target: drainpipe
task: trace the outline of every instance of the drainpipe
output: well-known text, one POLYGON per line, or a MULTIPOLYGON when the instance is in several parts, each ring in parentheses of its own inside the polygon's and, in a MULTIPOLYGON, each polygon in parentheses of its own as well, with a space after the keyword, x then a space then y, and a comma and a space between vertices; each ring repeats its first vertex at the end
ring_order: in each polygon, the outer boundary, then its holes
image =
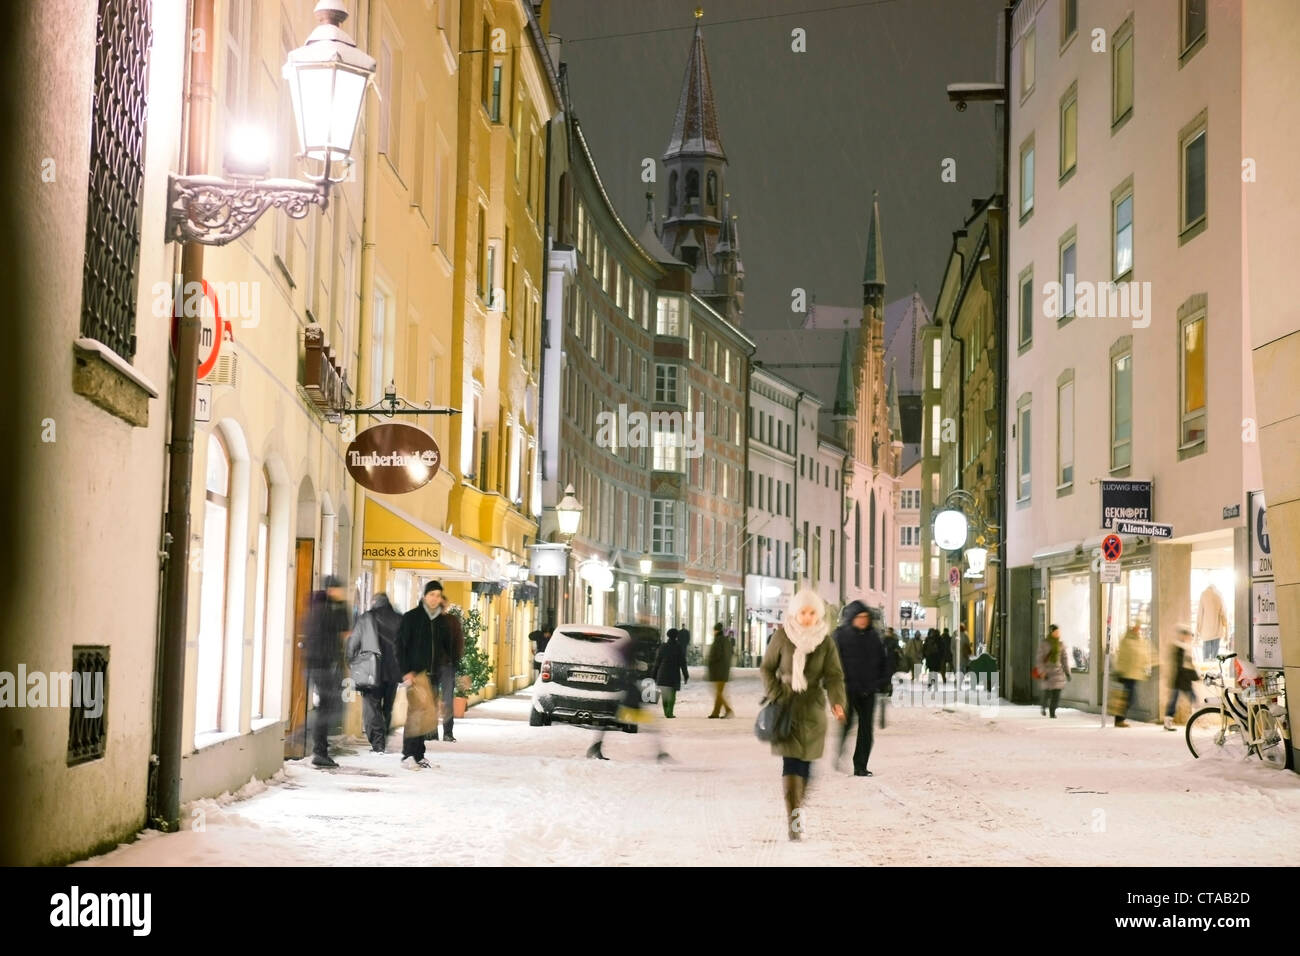
MULTIPOLYGON (((164 548, 165 570, 161 664, 156 678, 155 695, 158 702, 155 762, 156 776, 148 813, 152 826, 169 833, 179 829, 183 721, 184 717, 191 495, 199 318, 179 308, 186 286, 203 280, 204 246, 197 242, 186 242, 181 249, 181 287, 175 290, 174 311, 179 330, 172 396, 164 548)), ((207 43, 196 49, 191 45, 188 68, 187 105, 184 163, 187 176, 206 172, 212 100, 212 60, 207 43)), ((189 36, 200 29, 205 36, 214 36, 214 0, 193 0, 189 36)))
POLYGON ((997 588, 996 592, 998 632, 997 646, 1005 696, 1010 697, 1010 687, 1006 680, 1009 664, 1006 644, 1008 637, 1007 622, 1009 587, 1006 544, 1006 518, 1008 514, 1009 490, 1006 474, 1006 455, 1009 349, 1009 200, 1010 118, 1010 45, 1014 4, 1009 2, 1003 11, 1003 82, 1006 88, 1002 110, 1002 154, 1000 220, 999 304, 1001 308, 999 323, 998 417, 997 460, 996 477, 999 487, 998 501, 997 588))
MULTIPOLYGON (((378 96, 366 96, 364 120, 366 130, 362 192, 362 208, 360 280, 360 303, 357 339, 360 356, 368 352, 361 343, 367 342, 373 319, 377 202, 378 164, 378 136, 371 132, 378 130, 379 118, 378 96)), ((366 4, 366 30, 368 49, 379 50, 379 18, 375 15, 374 4, 372 0, 366 4)), ((364 531, 364 507, 366 496, 360 486, 354 483, 354 529, 360 523, 364 531)), ((369 369, 365 381, 366 388, 373 393, 375 376, 383 376, 383 368, 369 369)), ((361 392, 361 374, 362 359, 358 357, 357 393, 354 400, 366 405, 361 392)), ((390 586, 389 566, 382 561, 384 591, 390 586)), ((374 588, 380 589, 377 580, 374 588)))

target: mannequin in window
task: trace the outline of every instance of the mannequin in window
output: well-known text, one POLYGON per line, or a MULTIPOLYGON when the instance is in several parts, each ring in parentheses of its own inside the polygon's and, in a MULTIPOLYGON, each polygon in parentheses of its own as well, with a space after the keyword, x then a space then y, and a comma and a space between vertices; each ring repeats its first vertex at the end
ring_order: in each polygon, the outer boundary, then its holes
POLYGON ((1197 642, 1201 648, 1203 660, 1212 661, 1218 653, 1222 639, 1226 637, 1228 625, 1223 596, 1212 583, 1200 594, 1197 616, 1197 642))

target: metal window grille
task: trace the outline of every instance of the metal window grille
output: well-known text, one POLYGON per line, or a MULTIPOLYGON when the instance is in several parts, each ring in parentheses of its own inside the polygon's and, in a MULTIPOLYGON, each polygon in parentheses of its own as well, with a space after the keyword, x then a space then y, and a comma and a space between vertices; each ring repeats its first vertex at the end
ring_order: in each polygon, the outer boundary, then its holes
POLYGON ((95 675, 102 675, 102 697, 94 702, 99 716, 92 717, 87 715, 85 698, 76 701, 70 708, 70 717, 67 762, 70 766, 101 758, 105 753, 108 683, 109 646, 74 646, 72 672, 80 677, 83 688, 96 680, 95 675))
POLYGON ((86 241, 83 274, 82 335, 100 341, 129 361, 136 352, 135 320, 140 239, 140 214, 144 174, 144 133, 147 110, 147 56, 152 37, 149 0, 100 0, 97 27, 95 82, 93 99, 86 241))

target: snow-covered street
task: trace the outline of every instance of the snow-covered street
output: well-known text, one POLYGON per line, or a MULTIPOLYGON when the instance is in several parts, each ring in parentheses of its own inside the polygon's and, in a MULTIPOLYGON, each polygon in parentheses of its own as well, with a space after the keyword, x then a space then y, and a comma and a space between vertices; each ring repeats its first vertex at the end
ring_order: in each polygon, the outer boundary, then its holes
POLYGON ((658 764, 653 741, 644 735, 607 734, 608 763, 583 759, 592 732, 567 726, 528 727, 528 693, 475 706, 457 726, 458 743, 429 743, 430 771, 410 772, 399 768, 400 733, 390 738, 388 755, 372 755, 362 745, 349 747, 337 771, 316 771, 306 761, 289 763, 274 782, 250 785, 241 794, 184 808, 191 829, 170 836, 146 832, 138 842, 81 864, 94 866, 355 865, 814 865, 1271 865, 1300 863, 1300 777, 1251 762, 1239 765, 1193 760, 1182 737, 1150 724, 1100 730, 1098 716, 1065 709, 1052 721, 1033 708, 1002 704, 991 718, 976 708, 890 707, 886 730, 877 729, 869 779, 833 772, 829 754, 815 765, 807 797, 805 839, 792 845, 785 838, 779 762, 751 733, 761 688, 755 671, 739 670, 727 693, 739 712, 735 720, 708 720, 713 690, 695 667, 671 721, 659 720, 675 763, 658 764))

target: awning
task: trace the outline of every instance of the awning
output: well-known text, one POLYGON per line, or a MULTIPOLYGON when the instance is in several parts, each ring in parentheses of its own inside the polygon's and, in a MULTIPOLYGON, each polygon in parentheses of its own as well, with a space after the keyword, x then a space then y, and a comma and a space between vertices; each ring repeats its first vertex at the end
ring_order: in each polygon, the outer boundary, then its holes
POLYGON ((472 544, 417 519, 391 504, 368 496, 365 500, 362 548, 362 560, 386 561, 394 567, 436 570, 442 579, 456 581, 498 580, 504 577, 504 571, 495 560, 472 544))

